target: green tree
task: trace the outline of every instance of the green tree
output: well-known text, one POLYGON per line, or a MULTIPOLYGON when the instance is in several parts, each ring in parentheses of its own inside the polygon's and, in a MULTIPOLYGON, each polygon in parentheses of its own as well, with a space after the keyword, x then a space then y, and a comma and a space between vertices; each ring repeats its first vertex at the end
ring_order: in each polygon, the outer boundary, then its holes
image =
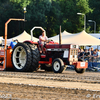
POLYGON ((76 1, 72 0, 60 0, 61 3, 60 3, 62 10, 63 16, 62 20, 63 18, 62 24, 63 30, 67 30, 69 32, 76 33, 83 30, 84 20, 84 16, 78 16, 77 14, 78 12, 86 14, 90 12, 92 12, 92 10, 89 6, 88 0, 74 0, 76 1))
MULTIPOLYGON (((2 2, 0 5, 0 25, 1 35, 5 36, 4 35, 5 29, 5 24, 9 18, 22 18, 22 13, 21 15, 22 12, 20 8, 21 8, 19 4, 13 2, 5 1, 6 2, 2 2)), ((18 35, 18 23, 14 22, 16 23, 10 22, 10 24, 8 24, 8 38, 10 38, 10 37, 18 35), (14 31, 14 29, 16 33, 14 34, 13 35, 14 31)))
MULTIPOLYGON (((30 32, 31 29, 35 26, 42 26, 46 31, 47 27, 46 29, 47 17, 48 13, 50 10, 51 5, 49 0, 32 0, 30 4, 30 5, 27 6, 26 21, 27 19, 26 27, 29 32, 30 32)), ((34 35, 36 36, 37 34, 37 38, 40 34, 39 32, 41 31, 37 32, 35 31, 34 35)))
MULTIPOLYGON (((62 31, 66 30, 66 31, 74 33, 76 33, 83 30, 84 20, 84 16, 81 16, 77 15, 77 11, 78 12, 86 14, 87 18, 96 18, 96 16, 93 17, 94 14, 98 12, 95 11, 99 11, 96 9, 99 9, 99 4, 98 4, 98 7, 95 3, 95 7, 94 4, 92 2, 93 0, 89 1, 91 0, 0 0, 0 29, 1 31, 0 35, 3 35, 4 33, 4 25, 6 21, 10 18, 24 18, 23 8, 25 7, 27 8, 27 12, 25 15, 27 21, 25 22, 10 22, 9 26, 8 27, 8 33, 9 33, 8 37, 12 37, 17 35, 21 33, 24 29, 29 33, 30 33, 30 30, 35 26, 40 26, 44 28, 46 30, 48 38, 49 37, 55 35, 59 33, 59 28, 60 24, 62 27, 62 31), (93 8, 93 13, 92 11, 93 8), (25 28, 24 26, 25 24, 25 28)), ((34 33, 34 34, 37 38, 40 34, 40 31, 35 30, 34 33)), ((95 20, 99 22, 99 18, 95 20)), ((98 25, 98 29, 99 31, 99 27, 98 25)), ((89 29, 90 28, 86 29, 89 30, 89 29)), ((97 0, 98 2, 99 3, 99 2, 98 0, 97 0)))
MULTIPOLYGON (((85 14, 86 15, 86 19, 87 19, 86 21, 86 23, 88 19, 87 18, 88 18, 87 15, 90 13, 92 13, 93 9, 91 8, 89 4, 89 0, 77 0, 77 5, 76 3, 77 7, 78 10, 77 11, 85 14)), ((84 16, 79 16, 79 20, 78 20, 80 24, 77 25, 79 25, 78 28, 79 26, 78 31, 80 31, 81 27, 80 26, 84 25, 84 16), (83 21, 82 22, 82 20, 83 20, 83 21)), ((86 24, 87 26, 87 23, 86 24)))
MULTIPOLYGON (((97 31, 95 32, 99 32, 100 30, 100 9, 99 11, 100 7, 100 0, 89 0, 89 4, 90 6, 93 10, 93 12, 88 14, 88 19, 91 20, 95 21, 96 23, 96 29, 97 31)), ((94 31, 94 24, 93 23, 89 23, 89 24, 91 27, 90 31, 94 31)))
POLYGON ((46 27, 48 28, 46 28, 48 33, 48 37, 49 36, 55 35, 59 33, 59 28, 62 22, 62 16, 61 18, 62 14, 59 0, 52 0, 51 3, 51 5, 50 10, 46 16, 46 20, 47 18, 46 23, 46 27))

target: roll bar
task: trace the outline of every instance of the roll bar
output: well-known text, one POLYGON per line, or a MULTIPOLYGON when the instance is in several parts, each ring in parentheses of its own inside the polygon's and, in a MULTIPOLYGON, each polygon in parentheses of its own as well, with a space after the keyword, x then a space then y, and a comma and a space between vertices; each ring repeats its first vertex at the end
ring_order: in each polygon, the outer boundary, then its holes
POLYGON ((40 30, 45 31, 45 35, 46 35, 46 31, 41 27, 40 26, 36 26, 32 28, 30 32, 31 32, 31 41, 33 41, 33 30, 36 29, 42 29, 40 30))

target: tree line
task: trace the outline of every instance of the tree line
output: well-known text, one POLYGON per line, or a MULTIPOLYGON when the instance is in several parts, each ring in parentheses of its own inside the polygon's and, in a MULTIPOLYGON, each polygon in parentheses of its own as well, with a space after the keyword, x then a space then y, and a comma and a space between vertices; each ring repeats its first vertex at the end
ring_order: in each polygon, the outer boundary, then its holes
MULTIPOLYGON (((20 34, 25 30, 29 33, 30 33, 30 30, 35 26, 40 26, 44 28, 48 37, 53 36, 57 34, 59 34, 59 28, 61 24, 61 28, 63 32, 65 30, 71 33, 76 33, 81 32, 84 28, 84 16, 77 15, 78 12, 86 15, 86 32, 90 32, 89 33, 94 31, 94 25, 93 23, 89 23, 88 20, 92 20, 96 21, 97 26, 96 27, 96 32, 98 33, 100 29, 100 12, 99 10, 100 6, 100 1, 98 0, 0 0, 0 36, 4 36, 5 28, 5 22, 10 18, 24 18, 24 15, 26 20, 25 22, 13 21, 11 21, 8 26, 8 38, 10 38, 16 36, 20 34), (26 7, 27 12, 25 14, 23 8, 26 7)), ((37 37, 39 36, 41 31, 36 29, 33 34, 37 37)))

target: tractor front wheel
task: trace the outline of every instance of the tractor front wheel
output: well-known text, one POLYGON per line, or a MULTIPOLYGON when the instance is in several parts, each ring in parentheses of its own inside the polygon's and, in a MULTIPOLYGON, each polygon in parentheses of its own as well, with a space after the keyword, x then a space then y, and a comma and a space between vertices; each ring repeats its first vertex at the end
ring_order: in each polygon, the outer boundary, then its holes
POLYGON ((52 64, 52 68, 55 73, 62 73, 64 69, 64 62, 61 60, 63 59, 58 58, 54 59, 54 60, 52 64))
POLYGON ((85 72, 86 69, 84 68, 80 69, 82 68, 76 68, 75 66, 75 70, 76 72, 81 74, 85 72))

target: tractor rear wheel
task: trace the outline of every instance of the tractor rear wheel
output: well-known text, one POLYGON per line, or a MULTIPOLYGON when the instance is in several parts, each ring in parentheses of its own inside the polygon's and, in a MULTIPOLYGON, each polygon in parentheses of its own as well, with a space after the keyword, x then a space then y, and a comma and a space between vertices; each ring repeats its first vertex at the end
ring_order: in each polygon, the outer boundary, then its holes
POLYGON ((77 73, 81 73, 80 74, 85 72, 86 69, 84 68, 80 69, 82 68, 76 68, 75 66, 75 70, 77 73))
POLYGON ((16 45, 15 46, 12 53, 12 63, 14 67, 15 70, 21 72, 25 72, 29 71, 29 70, 31 67, 31 59, 32 59, 31 55, 31 51, 29 47, 24 43, 19 43, 16 45))
POLYGON ((26 44, 30 47, 31 51, 32 59, 31 60, 31 64, 32 68, 31 66, 29 70, 32 71, 37 71, 39 66, 40 54, 38 49, 36 45, 32 44, 26 44))
POLYGON ((55 73, 62 73, 64 69, 65 65, 64 67, 64 62, 61 60, 63 59, 58 58, 54 59, 54 60, 52 64, 52 68, 55 73))

